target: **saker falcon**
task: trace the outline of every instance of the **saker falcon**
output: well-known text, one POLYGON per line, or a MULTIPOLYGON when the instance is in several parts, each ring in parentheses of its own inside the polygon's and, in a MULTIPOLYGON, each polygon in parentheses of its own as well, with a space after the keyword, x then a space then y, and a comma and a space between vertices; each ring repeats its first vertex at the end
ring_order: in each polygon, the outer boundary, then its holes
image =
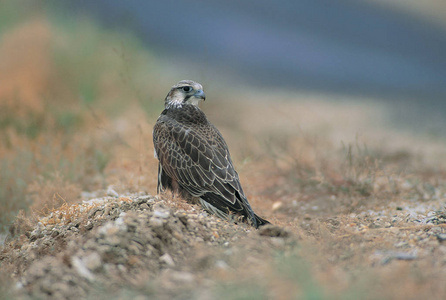
POLYGON ((153 129, 153 139, 155 151, 155 156, 159 159, 157 192, 163 191, 167 188, 173 191, 191 196, 198 200, 205 210, 222 218, 237 215, 256 228, 269 222, 256 215, 250 205, 242 189, 238 175, 234 168, 227 145, 221 134, 215 126, 209 122, 206 116, 200 109, 198 105, 201 100, 205 100, 205 95, 200 84, 190 80, 183 80, 172 87, 165 99, 165 108, 159 117, 153 129))

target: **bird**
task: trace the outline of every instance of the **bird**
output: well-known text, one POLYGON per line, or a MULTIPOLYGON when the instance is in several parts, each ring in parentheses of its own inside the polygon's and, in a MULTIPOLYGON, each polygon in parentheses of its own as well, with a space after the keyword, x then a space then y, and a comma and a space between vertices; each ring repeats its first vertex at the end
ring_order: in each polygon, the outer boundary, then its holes
POLYGON ((255 228, 271 223, 258 216, 252 209, 242 188, 238 174, 235 169, 226 143, 221 133, 208 119, 203 111, 199 108, 198 104, 206 99, 202 85, 192 80, 181 80, 171 88, 164 101, 165 107, 156 122, 153 129, 153 140, 155 156, 159 161, 158 168, 158 175, 157 194, 170 189, 173 193, 179 193, 198 200, 204 210, 221 218, 225 219, 238 217, 255 228))

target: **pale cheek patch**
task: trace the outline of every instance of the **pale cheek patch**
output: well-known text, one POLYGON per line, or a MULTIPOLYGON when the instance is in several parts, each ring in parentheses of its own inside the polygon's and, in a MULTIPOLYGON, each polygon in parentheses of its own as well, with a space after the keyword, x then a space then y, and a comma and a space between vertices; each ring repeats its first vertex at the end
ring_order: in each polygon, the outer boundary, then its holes
POLYGON ((194 97, 190 97, 188 101, 186 102, 193 105, 198 106, 198 104, 203 100, 200 98, 194 97))

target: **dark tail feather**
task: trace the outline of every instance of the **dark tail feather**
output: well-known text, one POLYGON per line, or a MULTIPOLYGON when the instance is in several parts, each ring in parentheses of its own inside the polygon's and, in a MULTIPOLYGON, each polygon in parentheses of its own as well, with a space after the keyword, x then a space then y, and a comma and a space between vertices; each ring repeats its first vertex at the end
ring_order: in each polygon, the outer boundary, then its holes
POLYGON ((257 225, 256 223, 257 226, 254 227, 259 228, 257 227, 261 226, 268 224, 272 224, 270 222, 260 217, 256 214, 254 214, 257 225))

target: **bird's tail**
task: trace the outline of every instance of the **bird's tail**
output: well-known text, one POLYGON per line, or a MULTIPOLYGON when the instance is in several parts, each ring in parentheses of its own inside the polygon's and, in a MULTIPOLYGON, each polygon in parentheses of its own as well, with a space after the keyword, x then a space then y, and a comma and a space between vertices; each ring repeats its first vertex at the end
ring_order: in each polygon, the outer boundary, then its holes
POLYGON ((270 222, 265 219, 264 219, 260 217, 256 214, 254 214, 255 219, 257 224, 258 225, 254 227, 259 228, 257 227, 261 226, 268 224, 272 224, 270 222))
MULTIPOLYGON (((206 211, 219 217, 223 219, 230 219, 234 220, 237 219, 237 214, 233 214, 229 213, 229 209, 228 208, 228 212, 224 212, 223 210, 219 209, 201 197, 198 198, 200 204, 206 211)), ((270 222, 260 217, 256 214, 250 208, 251 216, 244 216, 245 222, 247 222, 251 225, 256 228, 263 225, 270 224, 270 222)))

